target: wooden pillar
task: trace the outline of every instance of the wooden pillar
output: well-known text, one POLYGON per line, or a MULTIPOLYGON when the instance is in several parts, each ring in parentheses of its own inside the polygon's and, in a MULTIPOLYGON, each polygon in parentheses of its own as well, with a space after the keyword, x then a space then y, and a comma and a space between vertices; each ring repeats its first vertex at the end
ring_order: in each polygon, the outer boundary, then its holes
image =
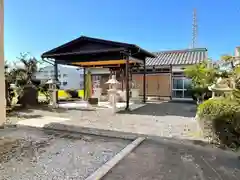
POLYGON ((83 100, 86 100, 86 69, 84 66, 83 71, 83 82, 84 80, 83 85, 84 85, 83 89, 84 91, 83 100))
POLYGON ((124 88, 124 69, 121 68, 120 72, 121 80, 121 89, 123 92, 124 88))
POLYGON ((125 110, 127 110, 128 112, 129 108, 129 102, 130 98, 129 93, 129 56, 127 53, 126 58, 126 74, 125 78, 126 88, 126 106, 125 110))
POLYGON ((4 70, 5 72, 4 65, 5 65, 4 60, 4 1, 2 0, 0 0, 0 69, 1 67, 0 74, 0 89, 1 94, 0 101, 0 126, 4 124, 6 121, 6 106, 5 89, 5 77, 4 70))
MULTIPOLYGON (((54 79, 56 83, 60 82, 58 80, 58 64, 55 59, 54 66, 54 79)), ((58 90, 56 92, 56 103, 60 102, 57 100, 59 100, 58 95, 58 90)), ((59 89, 57 87, 55 88, 59 89)))
MULTIPOLYGON (((132 76, 132 65, 129 70, 130 72, 130 77, 129 81, 132 82, 133 81, 132 76)), ((130 88, 131 90, 132 87, 132 83, 130 88)))
POLYGON ((143 69, 144 67, 143 76, 143 103, 146 103, 146 59, 144 59, 143 69))

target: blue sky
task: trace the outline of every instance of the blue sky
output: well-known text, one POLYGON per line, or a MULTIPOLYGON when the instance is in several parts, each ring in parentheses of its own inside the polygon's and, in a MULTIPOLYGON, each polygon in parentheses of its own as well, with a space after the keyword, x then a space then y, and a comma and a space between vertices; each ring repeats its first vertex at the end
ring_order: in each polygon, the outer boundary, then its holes
POLYGON ((198 30, 198 36, 197 47, 208 47, 210 57, 216 60, 223 54, 229 53, 233 53, 235 47, 240 45, 240 0, 138 0, 5 0, 5 59, 14 61, 21 52, 29 52, 34 56, 39 57, 44 52, 82 35, 132 43, 136 44, 150 51, 184 49, 189 48, 191 43, 192 31, 192 18, 193 8, 197 8, 198 30))

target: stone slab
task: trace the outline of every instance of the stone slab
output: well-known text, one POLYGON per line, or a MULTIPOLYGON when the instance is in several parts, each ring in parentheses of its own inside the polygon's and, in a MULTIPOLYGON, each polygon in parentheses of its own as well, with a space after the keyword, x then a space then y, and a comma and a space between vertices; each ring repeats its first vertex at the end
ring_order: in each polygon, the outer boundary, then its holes
POLYGON ((44 117, 32 118, 16 122, 17 126, 24 126, 35 127, 42 128, 48 124, 53 123, 59 123, 61 122, 71 120, 67 118, 54 117, 50 116, 42 116, 44 117))

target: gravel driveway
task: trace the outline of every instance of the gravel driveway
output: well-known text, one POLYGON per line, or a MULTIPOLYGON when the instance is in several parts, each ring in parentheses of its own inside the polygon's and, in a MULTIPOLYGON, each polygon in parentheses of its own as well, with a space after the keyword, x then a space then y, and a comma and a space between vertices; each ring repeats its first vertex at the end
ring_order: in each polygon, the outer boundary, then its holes
POLYGON ((84 179, 126 146, 130 142, 119 139, 103 138, 94 136, 50 131, 45 131, 27 128, 14 129, 13 127, 8 129, 0 130, 0 180, 47 180, 51 179, 64 180, 80 180, 84 179))

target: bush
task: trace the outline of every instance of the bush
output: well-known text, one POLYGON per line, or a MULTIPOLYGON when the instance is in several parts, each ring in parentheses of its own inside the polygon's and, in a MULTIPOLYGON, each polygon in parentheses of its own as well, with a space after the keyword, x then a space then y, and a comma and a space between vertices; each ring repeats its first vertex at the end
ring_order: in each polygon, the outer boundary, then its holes
POLYGON ((240 108, 239 104, 234 101, 232 101, 222 98, 214 98, 216 99, 211 99, 204 102, 200 105, 199 105, 197 114, 198 116, 200 125, 203 131, 204 136, 212 139, 214 142, 219 143, 225 146, 233 148, 239 148, 240 144, 240 108))
POLYGON ((212 93, 210 90, 207 89, 209 88, 194 88, 190 90, 192 95, 192 97, 194 101, 198 101, 203 102, 201 101, 208 100, 210 97, 211 99, 212 93))
POLYGON ((76 90, 69 90, 65 91, 72 97, 70 98, 78 98, 78 91, 76 90))

